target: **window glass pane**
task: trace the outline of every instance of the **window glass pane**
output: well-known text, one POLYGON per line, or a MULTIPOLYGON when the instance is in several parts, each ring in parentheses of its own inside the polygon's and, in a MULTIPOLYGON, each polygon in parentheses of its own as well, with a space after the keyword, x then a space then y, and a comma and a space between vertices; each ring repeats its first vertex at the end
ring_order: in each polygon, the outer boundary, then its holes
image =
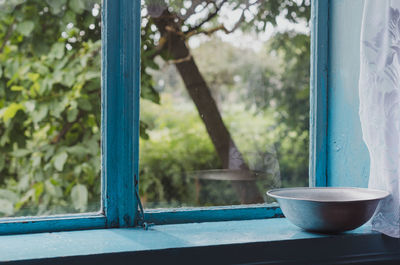
POLYGON ((8 0, 0 2, 0 217, 30 215, 45 215, 94 211, 100 211, 100 73, 101 57, 100 0, 8 0))
POLYGON ((308 186, 309 56, 310 37, 309 28, 310 1, 298 1, 217 0, 213 1, 199 0, 142 0, 142 72, 140 162, 140 194, 146 208, 189 206, 203 206, 262 203, 266 201, 265 191, 278 187, 308 186))

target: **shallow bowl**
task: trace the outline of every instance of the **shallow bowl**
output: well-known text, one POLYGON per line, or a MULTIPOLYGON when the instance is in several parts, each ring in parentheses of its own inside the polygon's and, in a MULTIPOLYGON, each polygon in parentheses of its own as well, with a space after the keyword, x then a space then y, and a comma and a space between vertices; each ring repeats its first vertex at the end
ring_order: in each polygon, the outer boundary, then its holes
POLYGON ((305 187, 303 188, 290 188, 276 189, 268 191, 267 195, 276 199, 280 206, 285 217, 294 224, 306 230, 325 233, 337 233, 357 228, 367 222, 373 215, 380 201, 390 195, 385 191, 361 188, 336 188, 332 187, 318 188, 311 188, 305 187))

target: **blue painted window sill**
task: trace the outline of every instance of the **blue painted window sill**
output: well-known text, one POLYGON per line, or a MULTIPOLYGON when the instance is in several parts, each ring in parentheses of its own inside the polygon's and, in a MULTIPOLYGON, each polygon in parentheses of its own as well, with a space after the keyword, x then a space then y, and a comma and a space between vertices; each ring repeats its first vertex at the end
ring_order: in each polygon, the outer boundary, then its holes
POLYGON ((185 264, 201 264, 210 261, 217 263, 239 263, 285 261, 296 260, 311 264, 313 260, 318 264, 323 264, 324 260, 332 261, 339 260, 375 259, 382 262, 382 258, 392 260, 400 259, 399 241, 371 231, 371 228, 367 225, 350 232, 338 235, 327 235, 308 233, 291 224, 284 218, 271 219, 164 225, 153 226, 147 231, 138 228, 126 229, 105 229, 81 231, 0 236, 0 262, 10 261, 6 264, 69 264, 73 262, 77 264, 126 264, 126 260, 131 260, 133 264, 168 262, 177 262, 185 264))

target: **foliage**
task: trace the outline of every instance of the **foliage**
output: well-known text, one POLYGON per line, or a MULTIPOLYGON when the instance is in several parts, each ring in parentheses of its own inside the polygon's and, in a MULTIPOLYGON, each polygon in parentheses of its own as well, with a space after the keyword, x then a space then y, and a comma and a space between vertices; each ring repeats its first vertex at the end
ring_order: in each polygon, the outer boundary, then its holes
MULTIPOLYGON (((176 104, 176 100, 167 94, 163 94, 160 106, 146 100, 142 101, 142 118, 146 123, 150 124, 149 139, 141 139, 140 144, 141 154, 140 158, 141 168, 140 174, 141 178, 140 192, 146 207, 224 205, 235 204, 239 203, 237 195, 230 182, 226 181, 197 179, 198 172, 202 170, 217 169, 222 167, 205 129, 193 106, 187 103, 176 104)), ((284 124, 276 125, 271 111, 260 113, 255 113, 245 109, 242 104, 235 109, 231 109, 225 113, 225 121, 242 151, 251 169, 260 174, 257 183, 261 192, 272 187, 280 186, 280 166, 277 160, 276 145, 281 142, 280 135, 289 128, 284 124)), ((282 152, 286 154, 293 152, 293 148, 302 148, 298 145, 297 136, 285 140, 282 152)))
POLYGON ((284 63, 282 63, 283 73, 281 77, 281 88, 274 91, 274 96, 277 100, 279 106, 278 108, 281 114, 282 121, 289 124, 291 127, 295 127, 299 126, 301 131, 308 129, 309 113, 309 87, 310 51, 310 36, 307 34, 290 31, 275 35, 270 44, 270 49, 278 52, 284 63))
POLYGON ((142 118, 146 123, 150 124, 149 139, 147 140, 141 139, 140 144, 140 170, 139 174, 141 179, 140 191, 143 200, 145 204, 155 206, 163 206, 160 202, 169 203, 164 205, 173 205, 178 206, 182 203, 194 203, 194 194, 193 179, 191 173, 192 171, 213 168, 220 168, 221 166, 214 150, 213 146, 197 113, 189 110, 183 111, 173 106, 170 98, 166 96, 161 106, 153 104, 147 101, 142 101, 142 118))
POLYGON ((277 104, 278 121, 288 125, 289 130, 282 132, 280 146, 278 150, 282 173, 287 178, 282 181, 284 186, 291 185, 304 186, 304 182, 308 177, 308 156, 309 134, 309 90, 310 48, 310 39, 309 35, 292 31, 277 34, 272 40, 270 44, 272 49, 278 52, 284 63, 282 63, 281 85, 280 89, 275 90, 273 96, 276 100, 277 104), (291 141, 295 141, 297 145, 291 145, 291 141), (279 150, 287 150, 286 152, 279 150))
POLYGON ((99 9, 98 1, 87 2, 85 6, 82 1, 44 1, 40 0, 20 1, 13 0, 2 4, 0 11, 0 97, 0 182, 3 187, 0 191, 1 202, 0 215, 28 215, 91 211, 99 210, 100 136, 100 44, 99 15, 92 16, 93 9, 99 9))

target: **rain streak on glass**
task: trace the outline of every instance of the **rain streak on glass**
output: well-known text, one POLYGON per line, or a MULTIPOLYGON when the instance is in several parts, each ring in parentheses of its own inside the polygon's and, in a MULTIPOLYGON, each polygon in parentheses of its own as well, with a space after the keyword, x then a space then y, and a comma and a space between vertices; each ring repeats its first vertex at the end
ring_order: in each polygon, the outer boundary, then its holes
POLYGON ((140 153, 140 192, 143 203, 147 208, 226 205, 262 203, 266 202, 265 192, 273 187, 308 186, 309 57, 310 38, 309 27, 310 1, 254 0, 142 0, 142 47, 140 153))
POLYGON ((29 216, 38 216, 69 213, 91 212, 100 211, 100 115, 101 35, 101 0, 0 0, 0 217, 29 216))

